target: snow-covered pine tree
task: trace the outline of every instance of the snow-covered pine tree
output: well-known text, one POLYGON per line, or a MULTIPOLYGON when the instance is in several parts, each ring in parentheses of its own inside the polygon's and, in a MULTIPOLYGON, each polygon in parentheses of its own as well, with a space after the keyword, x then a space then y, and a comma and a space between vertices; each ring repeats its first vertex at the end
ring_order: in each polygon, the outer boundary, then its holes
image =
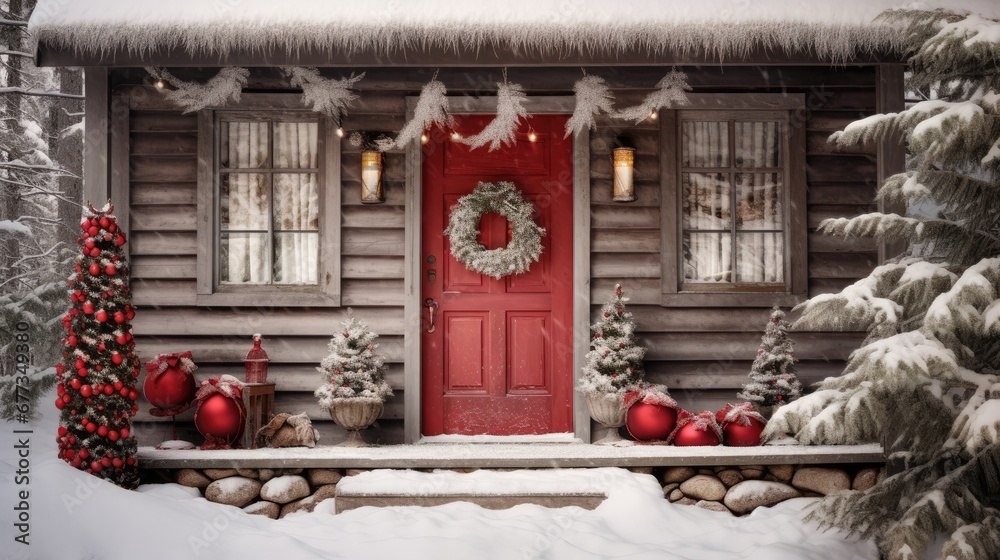
POLYGON ((341 331, 334 335, 328 345, 330 354, 322 360, 321 365, 317 370, 323 374, 325 381, 315 392, 321 407, 328 409, 337 401, 348 400, 376 400, 383 401, 393 394, 384 377, 386 369, 384 356, 377 353, 377 334, 369 330, 365 321, 351 315, 341 325, 341 331))
POLYGON ((634 316, 624 308, 628 298, 623 297, 623 291, 620 284, 616 286, 614 296, 602 307, 600 319, 591 328, 593 335, 578 388, 584 394, 624 394, 635 389, 644 376, 643 359, 646 350, 636 343, 634 316))
POLYGON ((15 419, 25 408, 31 417, 38 411, 37 398, 56 383, 53 368, 61 350, 58 322, 66 306, 65 268, 71 265, 75 252, 68 244, 80 234, 76 224, 81 212, 80 196, 82 149, 80 120, 82 105, 80 69, 51 70, 33 66, 32 39, 25 31, 26 22, 35 5, 35 0, 0 0, 0 43, 4 67, 0 74, 0 111, 4 117, 0 121, 0 238, 0 331, 11 334, 0 338, 0 417, 15 419))
POLYGON ((784 319, 785 313, 776 306, 772 311, 756 357, 752 365, 748 380, 737 397, 751 403, 759 410, 787 404, 801 396, 801 385, 794 370, 794 344, 787 334, 788 323, 784 319))
POLYGON ((793 434, 804 444, 845 444, 886 440, 891 459, 903 462, 906 469, 864 492, 829 497, 814 513, 820 520, 877 540, 885 559, 923 558, 934 540, 944 540, 941 558, 987 560, 1000 550, 1000 344, 1000 77, 996 61, 1000 59, 1000 22, 942 11, 891 11, 880 16, 906 27, 911 50, 909 87, 932 97, 898 113, 873 116, 851 124, 832 138, 840 144, 880 140, 898 132, 907 143, 911 158, 908 171, 889 178, 877 193, 880 200, 905 202, 912 210, 908 216, 876 213, 850 219, 829 220, 820 226, 826 233, 906 241, 906 253, 838 294, 822 295, 807 302, 795 326, 812 329, 863 328, 869 333, 864 345, 853 353, 842 376, 825 380, 818 391, 780 410, 770 422, 764 437, 793 434), (934 208, 918 215, 916 208, 934 208))
POLYGON ((139 361, 135 353, 130 320, 134 317, 129 286, 129 266, 124 254, 125 234, 118 227, 109 202, 100 212, 91 208, 84 213, 81 225, 80 250, 75 268, 69 279, 72 306, 63 319, 66 335, 63 358, 56 368, 59 379, 55 404, 61 411, 58 433, 59 457, 75 467, 130 489, 138 485, 138 470, 135 456, 137 444, 132 432, 132 418, 138 409, 135 402, 138 397, 136 382, 139 371, 139 361))

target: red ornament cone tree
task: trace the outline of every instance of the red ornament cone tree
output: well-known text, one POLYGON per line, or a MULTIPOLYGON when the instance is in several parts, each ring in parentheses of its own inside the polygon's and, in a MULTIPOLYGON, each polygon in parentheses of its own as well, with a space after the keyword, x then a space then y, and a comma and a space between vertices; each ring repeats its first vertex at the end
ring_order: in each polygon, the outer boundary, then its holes
POLYGON ((62 411, 58 431, 59 457, 75 467, 129 489, 139 485, 135 438, 132 434, 132 418, 137 410, 136 382, 140 364, 135 354, 130 321, 134 316, 129 287, 129 267, 124 255, 125 235, 117 226, 110 203, 98 212, 89 204, 81 223, 82 234, 78 241, 81 251, 69 280, 71 307, 62 320, 67 332, 62 360, 57 366, 58 377, 56 407, 62 411))

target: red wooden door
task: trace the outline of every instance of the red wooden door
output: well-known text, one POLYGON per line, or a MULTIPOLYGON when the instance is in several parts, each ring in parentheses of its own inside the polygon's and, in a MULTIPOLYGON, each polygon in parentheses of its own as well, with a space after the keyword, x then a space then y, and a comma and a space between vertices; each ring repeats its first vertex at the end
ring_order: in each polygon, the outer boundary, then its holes
MULTIPOLYGON (((521 128, 515 145, 490 152, 485 147, 473 151, 443 134, 434 134, 423 150, 422 268, 422 301, 429 297, 438 303, 434 333, 428 333, 428 309, 423 307, 422 362, 422 434, 513 435, 572 432, 572 140, 563 138, 566 116, 534 116, 521 128), (448 238, 443 235, 452 206, 480 182, 512 181, 535 207, 535 221, 546 229, 541 258, 525 273, 498 280, 470 271, 452 257, 448 238), (536 141, 529 140, 529 130, 535 131, 536 141)), ((488 248, 504 247, 510 238, 505 219, 495 213, 482 217, 479 241, 488 248)), ((458 118, 454 130, 464 136, 477 133, 493 116, 471 115, 458 118)))

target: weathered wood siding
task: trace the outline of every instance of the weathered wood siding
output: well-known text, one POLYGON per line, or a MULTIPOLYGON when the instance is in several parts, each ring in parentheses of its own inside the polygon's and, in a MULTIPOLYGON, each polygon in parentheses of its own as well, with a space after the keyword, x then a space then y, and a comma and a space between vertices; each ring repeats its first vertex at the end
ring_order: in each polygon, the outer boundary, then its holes
MULTIPOLYGON (((134 295, 139 309, 135 321, 137 349, 143 362, 159 352, 193 350, 200 380, 226 372, 242 377, 242 362, 253 332, 262 332, 271 361, 269 378, 278 384, 276 411, 308 412, 324 436, 320 443, 331 444, 345 436, 318 406, 311 392, 322 380, 314 368, 326 353, 326 343, 349 306, 381 334, 381 349, 390 359, 389 379, 396 394, 387 404, 383 418, 365 437, 387 443, 402 442, 403 390, 404 154, 388 153, 385 162, 385 205, 364 207, 359 203, 360 153, 346 141, 342 147, 342 227, 343 305, 342 309, 200 308, 195 305, 197 118, 170 108, 154 91, 138 86, 142 71, 118 70, 115 92, 131 95, 129 173, 134 295)), ((591 303, 595 315, 618 281, 626 287, 647 354, 648 380, 667 384, 683 407, 714 408, 734 398, 747 373, 769 312, 767 308, 666 308, 661 306, 660 238, 659 123, 651 120, 636 126, 603 120, 591 137, 591 303), (626 136, 636 145, 636 202, 625 204, 611 202, 610 148, 616 136, 626 136)), ((793 116, 793 124, 806 126, 809 241, 809 295, 835 291, 863 276, 877 263, 875 244, 816 235, 814 228, 825 217, 854 215, 872 210, 877 171, 873 148, 839 150, 824 141, 831 132, 876 109, 875 67, 684 67, 696 92, 788 92, 805 94, 805 106, 793 116)), ((405 96, 417 94, 434 69, 371 69, 360 84, 360 99, 342 125, 347 130, 398 130, 405 121, 405 96)), ((807 383, 837 372, 861 337, 850 333, 795 333, 800 376, 807 383)), ((510 80, 522 84, 530 95, 567 95, 580 69, 510 69, 510 80)), ((664 68, 595 69, 615 88, 621 104, 639 100, 665 72, 664 68)), ((440 77, 454 94, 491 95, 501 77, 496 69, 443 70, 440 77)), ((143 444, 170 438, 168 426, 142 411, 139 418, 143 444)), ((273 91, 283 84, 273 69, 255 69, 250 86, 273 91)), ((191 437, 190 411, 182 419, 180 437, 191 437)))

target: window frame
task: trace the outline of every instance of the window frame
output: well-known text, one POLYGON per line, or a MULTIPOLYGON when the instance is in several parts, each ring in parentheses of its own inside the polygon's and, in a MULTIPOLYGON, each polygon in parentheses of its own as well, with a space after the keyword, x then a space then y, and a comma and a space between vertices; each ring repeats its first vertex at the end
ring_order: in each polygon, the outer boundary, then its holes
POLYGON ((223 107, 212 107, 201 110, 198 114, 197 261, 197 290, 196 305, 201 306, 291 307, 339 307, 341 303, 341 200, 340 138, 336 133, 336 126, 331 118, 302 108, 300 96, 284 94, 243 94, 241 102, 223 107), (300 285, 269 284, 265 285, 220 284, 219 278, 220 238, 219 218, 220 190, 219 145, 218 131, 221 119, 232 120, 242 115, 252 119, 280 119, 282 115, 318 123, 317 150, 319 155, 317 177, 320 201, 318 240, 318 284, 300 285))
POLYGON ((752 94, 689 94, 690 104, 680 108, 660 110, 661 226, 661 263, 662 305, 669 307, 734 306, 790 306, 804 301, 807 296, 808 268, 806 208, 805 113, 805 99, 803 94, 752 94), (685 284, 681 274, 683 267, 683 225, 681 193, 681 117, 682 113, 696 113, 702 117, 712 115, 720 121, 741 120, 755 120, 755 112, 761 120, 781 120, 783 136, 782 153, 784 172, 784 280, 782 284, 706 285, 685 284))

